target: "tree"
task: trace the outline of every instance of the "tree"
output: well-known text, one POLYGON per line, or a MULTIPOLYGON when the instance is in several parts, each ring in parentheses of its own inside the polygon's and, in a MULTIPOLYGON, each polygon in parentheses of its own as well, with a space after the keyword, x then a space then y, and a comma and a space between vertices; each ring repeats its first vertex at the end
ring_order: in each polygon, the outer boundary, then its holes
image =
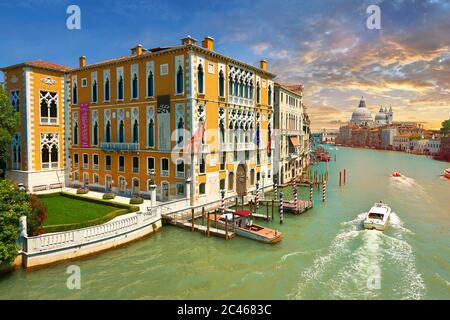
POLYGON ((35 194, 29 194, 28 196, 29 204, 31 208, 30 214, 27 217, 27 232, 29 236, 36 236, 42 234, 44 230, 42 227, 43 223, 48 219, 46 213, 48 209, 39 199, 35 194))
POLYGON ((445 136, 449 134, 450 132, 450 119, 443 121, 442 124, 442 128, 440 130, 441 134, 443 134, 445 136))
POLYGON ((7 93, 0 84, 0 161, 7 161, 7 152, 10 146, 13 136, 16 131, 19 124, 19 113, 14 111, 14 110, 10 103, 10 99, 7 93))
POLYGON ((20 191, 16 185, 11 181, 2 179, 0 182, 0 263, 8 264, 14 261, 18 253, 18 246, 16 242, 18 240, 20 233, 19 221, 21 216, 29 216, 32 210, 29 201, 29 196, 26 192, 20 191))

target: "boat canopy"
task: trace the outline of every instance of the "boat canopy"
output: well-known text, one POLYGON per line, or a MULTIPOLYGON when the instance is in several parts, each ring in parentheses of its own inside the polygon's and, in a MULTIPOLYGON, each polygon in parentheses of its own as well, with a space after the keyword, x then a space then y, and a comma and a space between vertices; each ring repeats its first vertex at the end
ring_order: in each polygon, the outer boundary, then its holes
POLYGON ((251 211, 249 210, 238 210, 234 213, 237 215, 242 216, 249 216, 251 215, 251 211))

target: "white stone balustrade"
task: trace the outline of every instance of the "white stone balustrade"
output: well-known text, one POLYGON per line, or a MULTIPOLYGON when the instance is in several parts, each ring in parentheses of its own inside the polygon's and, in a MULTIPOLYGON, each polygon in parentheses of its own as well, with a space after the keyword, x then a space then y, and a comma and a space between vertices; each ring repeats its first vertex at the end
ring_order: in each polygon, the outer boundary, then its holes
POLYGON ((39 236, 31 237, 26 238, 27 243, 25 251, 29 254, 46 252, 47 251, 58 250, 74 246, 79 246, 86 245, 94 241, 102 240, 124 234, 160 220, 160 212, 155 208, 147 212, 132 213, 116 218, 111 221, 101 225, 75 230, 48 234, 44 234, 39 236))

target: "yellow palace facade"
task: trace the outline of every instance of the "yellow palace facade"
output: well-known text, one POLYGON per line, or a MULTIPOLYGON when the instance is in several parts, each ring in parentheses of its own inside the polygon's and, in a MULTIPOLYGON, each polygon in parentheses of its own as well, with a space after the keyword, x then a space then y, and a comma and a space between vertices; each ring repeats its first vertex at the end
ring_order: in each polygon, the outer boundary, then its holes
MULTIPOLYGON (((274 75, 266 71, 267 62, 262 60, 258 68, 223 55, 214 51, 214 40, 208 36, 200 43, 188 36, 177 46, 144 49, 139 45, 131 49, 131 55, 87 65, 85 56, 80 57, 78 68, 63 70, 56 74, 59 85, 57 108, 59 117, 57 122, 45 127, 49 133, 58 130, 58 167, 66 178, 65 185, 82 186, 107 192, 148 197, 151 186, 156 185, 158 201, 167 201, 189 197, 194 205, 220 199, 221 190, 225 190, 227 197, 256 189, 257 182, 261 188, 272 186, 272 165, 275 145, 272 141, 273 117, 274 75), (198 148, 186 148, 194 140, 199 144, 198 148)), ((29 138, 30 130, 22 132, 25 138, 21 143, 36 145, 38 134, 35 127, 33 142, 29 138)), ((48 172, 54 165, 50 148, 50 167, 35 167, 41 171, 48 172)), ((40 165, 41 154, 32 152, 36 165, 40 165)), ((8 68, 6 80, 7 91, 10 90, 10 72, 8 68)), ((9 173, 19 171, 10 160, 9 173)), ((28 80, 18 75, 20 85, 25 86, 28 80)), ((45 68, 47 78, 54 71, 45 68)), ((30 121, 36 124, 36 117, 30 121)))

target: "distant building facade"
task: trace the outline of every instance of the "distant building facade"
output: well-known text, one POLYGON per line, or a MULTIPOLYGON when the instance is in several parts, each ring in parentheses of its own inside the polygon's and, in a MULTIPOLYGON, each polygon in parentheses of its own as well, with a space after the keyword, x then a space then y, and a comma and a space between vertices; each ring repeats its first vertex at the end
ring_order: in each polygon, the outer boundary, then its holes
POLYGON ((278 165, 278 171, 275 175, 275 179, 281 184, 287 183, 293 178, 301 175, 309 164, 309 155, 310 149, 309 138, 309 118, 307 114, 303 102, 302 86, 283 85, 275 82, 274 124, 279 133, 279 163, 273 165, 278 165))

